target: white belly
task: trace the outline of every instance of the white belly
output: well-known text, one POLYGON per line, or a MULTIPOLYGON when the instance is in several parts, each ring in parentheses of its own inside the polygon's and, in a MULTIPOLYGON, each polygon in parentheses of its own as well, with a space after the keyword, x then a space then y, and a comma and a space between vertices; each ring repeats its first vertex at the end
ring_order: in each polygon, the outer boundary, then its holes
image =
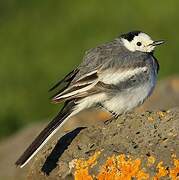
POLYGON ((111 90, 110 94, 114 94, 112 96, 105 92, 106 91, 99 93, 95 94, 82 99, 76 102, 78 104, 77 105, 74 112, 75 114, 86 108, 94 107, 98 104, 100 104, 106 109, 119 115, 120 114, 124 113, 131 110, 144 102, 144 101, 152 92, 155 86, 156 81, 156 77, 155 74, 151 73, 148 81, 147 81, 139 86, 136 86, 126 89, 120 91, 120 90, 115 94, 113 93, 117 91, 112 89, 111 90))
POLYGON ((103 104, 105 108, 118 114, 124 113, 131 110, 144 102, 144 101, 151 93, 153 89, 155 84, 154 81, 150 81, 146 83, 140 86, 141 87, 131 88, 126 90, 118 93, 110 99, 109 100, 104 102, 103 104))

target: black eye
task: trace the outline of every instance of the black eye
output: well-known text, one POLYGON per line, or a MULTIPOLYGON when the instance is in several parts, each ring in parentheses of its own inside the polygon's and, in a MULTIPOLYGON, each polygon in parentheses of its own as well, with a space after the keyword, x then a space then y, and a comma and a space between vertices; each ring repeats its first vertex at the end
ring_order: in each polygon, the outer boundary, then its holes
POLYGON ((137 42, 137 46, 141 46, 143 44, 141 42, 137 42))

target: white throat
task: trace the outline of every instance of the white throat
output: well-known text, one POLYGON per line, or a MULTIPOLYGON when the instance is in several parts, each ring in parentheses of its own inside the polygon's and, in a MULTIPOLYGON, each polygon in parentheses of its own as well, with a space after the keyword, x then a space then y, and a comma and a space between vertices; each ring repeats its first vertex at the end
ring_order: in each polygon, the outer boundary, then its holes
POLYGON ((140 32, 137 36, 133 36, 135 37, 130 41, 124 38, 121 38, 122 41, 124 46, 130 51, 134 52, 135 51, 147 52, 151 52, 153 51, 155 47, 151 45, 153 42, 153 40, 146 34, 141 32, 141 34, 140 32), (140 43, 140 45, 137 44, 140 43))

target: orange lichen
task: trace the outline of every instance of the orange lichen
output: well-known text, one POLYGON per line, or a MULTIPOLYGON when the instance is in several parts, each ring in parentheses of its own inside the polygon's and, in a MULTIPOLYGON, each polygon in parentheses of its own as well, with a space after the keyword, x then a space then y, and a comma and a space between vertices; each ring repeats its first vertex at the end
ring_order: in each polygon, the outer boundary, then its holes
POLYGON ((170 168, 169 176, 170 176, 172 180, 176 180, 179 179, 179 159, 174 158, 173 160, 174 166, 171 170, 170 168))
POLYGON ((97 179, 100 180, 112 180, 110 179, 119 180, 129 180, 134 177, 135 177, 140 180, 149 178, 149 175, 144 172, 140 167, 141 165, 141 161, 138 159, 133 160, 130 158, 126 160, 126 158, 124 154, 117 156, 114 155, 107 160, 105 164, 102 168, 100 172, 97 176, 97 179))
POLYGON ((167 171, 166 167, 163 166, 163 162, 159 162, 157 166, 158 172, 157 173, 153 178, 153 180, 158 180, 162 177, 164 177, 168 175, 168 169, 167 171))
MULTIPOLYGON (((141 166, 141 160, 137 158, 138 159, 135 159, 129 156, 126 157, 124 154, 118 155, 114 155, 108 158, 105 163, 100 169, 99 173, 96 175, 90 175, 89 173, 89 169, 93 167, 97 162, 97 158, 99 157, 100 153, 101 152, 97 152, 87 160, 82 159, 76 160, 75 161, 75 171, 74 176, 75 180, 130 180, 134 178, 138 180, 148 180, 150 179, 155 180, 159 180, 164 177, 169 177, 173 180, 179 180, 179 159, 176 159, 176 155, 172 155, 174 167, 170 169, 164 166, 162 161, 157 164, 156 169, 157 173, 153 176, 149 177, 149 173, 145 172, 143 168, 141 166)), ((150 163, 150 166, 154 165, 156 160, 155 157, 151 156, 147 158, 147 167, 150 163)))
POLYGON ((96 153, 87 160, 81 159, 79 159, 74 162, 76 170, 74 174, 75 180, 91 180, 93 179, 92 176, 89 175, 89 168, 91 168, 97 163, 96 161, 99 156, 101 152, 100 151, 96 152, 94 152, 96 153))
POLYGON ((75 180, 93 180, 92 176, 90 174, 89 176, 88 168, 86 168, 84 169, 76 170, 74 176, 75 180))

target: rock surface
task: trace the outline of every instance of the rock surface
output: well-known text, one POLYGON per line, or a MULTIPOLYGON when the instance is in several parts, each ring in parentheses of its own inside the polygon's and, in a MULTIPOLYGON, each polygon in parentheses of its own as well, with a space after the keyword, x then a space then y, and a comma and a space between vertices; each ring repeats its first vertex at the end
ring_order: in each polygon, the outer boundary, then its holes
MULTIPOLYGON (((179 162, 177 158, 179 158, 179 108, 175 108, 164 112, 160 111, 140 113, 132 113, 121 116, 117 119, 102 125, 98 125, 83 129, 78 128, 64 136, 58 141, 53 142, 51 145, 47 145, 42 152, 39 153, 34 160, 27 175, 28 179, 36 180, 47 179, 74 179, 74 175, 77 180, 84 179, 99 179, 106 174, 106 177, 112 175, 110 171, 109 165, 105 166, 111 158, 111 162, 117 161, 119 166, 125 165, 131 173, 129 166, 133 169, 137 169, 131 177, 139 179, 139 175, 145 179, 151 178, 153 177, 165 179, 179 175, 179 162)), ((118 169, 120 176, 124 175, 126 170, 118 169)), ((113 175, 118 172, 114 171, 113 175)), ((110 166, 114 166, 114 164, 110 164, 110 166)))
MULTIPOLYGON (((0 166, 0 179, 5 179, 9 180, 18 179, 25 179, 29 171, 30 166, 33 162, 33 159, 24 169, 15 168, 17 167, 13 164, 29 144, 38 134, 47 123, 39 124, 36 123, 28 127, 23 129, 16 134, 0 142, 0 159, 1 157, 0 166), (12 149, 15 151, 12 153, 12 149)), ((179 106, 179 76, 174 76, 158 82, 154 92, 150 98, 139 108, 138 107, 137 112, 143 113, 147 110, 164 110, 179 106)), ((67 132, 77 127, 82 126, 88 126, 92 125, 100 127, 101 122, 103 125, 104 119, 108 118, 105 114, 100 112, 96 114, 96 111, 91 111, 83 113, 78 117, 74 117, 73 120, 69 121, 65 124, 64 128, 60 130, 56 137, 55 137, 48 143, 47 147, 50 147, 51 142, 60 137, 64 134, 63 131, 67 132)), ((52 179, 52 173, 55 172, 55 168, 50 174, 50 178, 52 179)), ((55 141, 54 144, 55 146, 55 141)))

